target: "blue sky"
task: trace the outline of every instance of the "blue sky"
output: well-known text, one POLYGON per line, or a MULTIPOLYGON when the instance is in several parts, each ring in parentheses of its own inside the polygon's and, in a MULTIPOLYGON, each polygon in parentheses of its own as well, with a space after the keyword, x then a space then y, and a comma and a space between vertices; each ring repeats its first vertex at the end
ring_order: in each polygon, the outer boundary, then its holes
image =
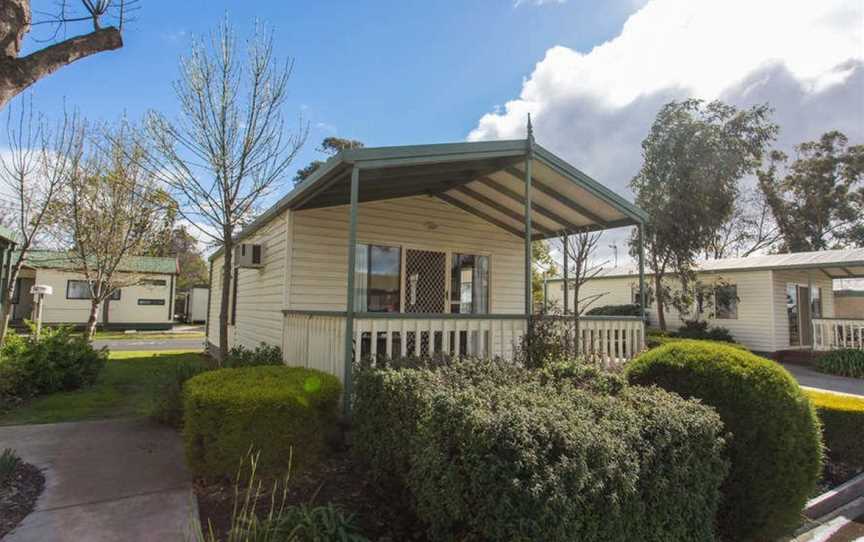
MULTIPOLYGON (((144 0, 134 22, 125 31, 122 50, 100 54, 65 68, 33 86, 36 106, 52 115, 66 105, 78 107, 87 118, 114 120, 125 114, 135 120, 150 108, 172 113, 177 110, 171 82, 176 76, 179 56, 188 50, 191 37, 209 32, 226 12, 242 36, 248 34, 256 17, 273 28, 278 55, 296 59, 287 115, 302 115, 310 126, 310 140, 297 162, 298 168, 314 157, 318 141, 330 134, 360 139, 371 146, 464 140, 481 115, 517 93, 525 77, 548 48, 557 43, 584 50, 615 35, 634 6, 631 1, 553 3, 542 6, 529 2, 516 6, 510 0, 377 2, 195 1, 176 2, 144 0)), ((34 10, 41 0, 34 0, 34 10)))

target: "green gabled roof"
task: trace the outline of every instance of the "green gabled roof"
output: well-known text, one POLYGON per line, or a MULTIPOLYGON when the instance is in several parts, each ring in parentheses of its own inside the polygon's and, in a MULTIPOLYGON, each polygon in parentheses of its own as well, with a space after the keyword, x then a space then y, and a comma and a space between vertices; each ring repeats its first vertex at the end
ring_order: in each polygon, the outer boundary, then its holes
POLYGON ((12 230, 1 225, 0 226, 0 240, 10 241, 14 243, 18 243, 18 235, 12 230))
MULTIPOLYGON (((179 270, 176 258, 170 257, 128 256, 120 265, 119 271, 137 273, 172 274, 177 274, 179 270)), ((64 251, 32 250, 27 253, 24 265, 33 268, 47 268, 54 269, 75 270, 81 267, 64 251)))

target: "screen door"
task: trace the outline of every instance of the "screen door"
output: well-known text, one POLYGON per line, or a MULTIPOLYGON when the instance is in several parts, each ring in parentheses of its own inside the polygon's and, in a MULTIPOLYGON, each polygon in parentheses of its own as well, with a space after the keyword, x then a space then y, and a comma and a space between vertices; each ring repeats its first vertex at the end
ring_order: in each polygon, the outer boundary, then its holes
POLYGON ((444 252, 407 249, 405 256, 405 305, 407 313, 444 313, 446 298, 446 256, 444 252))

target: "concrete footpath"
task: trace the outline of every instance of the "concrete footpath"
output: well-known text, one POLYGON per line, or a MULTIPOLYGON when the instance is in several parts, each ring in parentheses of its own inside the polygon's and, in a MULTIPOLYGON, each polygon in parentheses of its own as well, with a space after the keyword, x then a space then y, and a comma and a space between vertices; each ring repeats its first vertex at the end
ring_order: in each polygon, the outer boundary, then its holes
POLYGON ((46 479, 45 490, 38 500, 36 508, 17 528, 3 538, 3 542, 69 541, 165 541, 184 540, 192 520, 197 517, 197 504, 191 485, 192 477, 185 464, 180 436, 176 432, 145 419, 125 419, 86 422, 0 427, 0 449, 11 447, 26 461, 42 469, 46 479))

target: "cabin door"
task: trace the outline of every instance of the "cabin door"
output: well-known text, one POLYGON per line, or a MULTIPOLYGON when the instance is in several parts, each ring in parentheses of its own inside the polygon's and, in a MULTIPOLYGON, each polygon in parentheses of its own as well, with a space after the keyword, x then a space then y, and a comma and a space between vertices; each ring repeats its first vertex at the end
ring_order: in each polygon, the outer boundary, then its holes
POLYGON ((799 343, 803 346, 808 346, 812 345, 812 327, 811 302, 810 289, 805 286, 798 286, 798 301, 799 321, 801 342, 799 343))
POLYGON ((447 299, 446 284, 446 252, 407 249, 405 255, 405 313, 428 313, 437 314, 444 313, 447 299))

